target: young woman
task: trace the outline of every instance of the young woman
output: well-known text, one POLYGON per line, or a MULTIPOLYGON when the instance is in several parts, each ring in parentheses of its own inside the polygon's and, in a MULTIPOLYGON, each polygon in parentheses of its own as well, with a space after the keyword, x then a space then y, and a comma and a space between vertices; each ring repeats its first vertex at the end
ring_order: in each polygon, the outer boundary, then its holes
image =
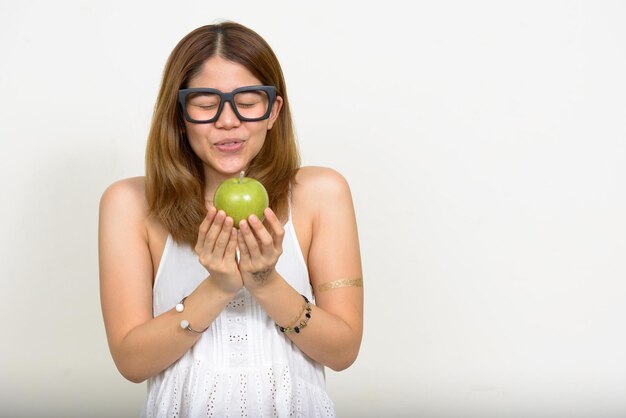
POLYGON ((324 365, 338 371, 349 367, 356 359, 361 342, 363 302, 360 255, 355 216, 349 188, 343 176, 328 168, 300 167, 284 79, 280 66, 269 45, 255 32, 239 24, 228 22, 199 28, 186 35, 174 49, 166 65, 148 140, 146 159, 146 176, 121 180, 106 188, 100 203, 99 244, 101 302, 110 351, 121 374, 132 382, 148 381, 148 392, 143 417, 247 416, 334 416, 334 407, 324 388, 324 365), (262 220, 253 215, 234 226, 232 218, 214 208, 212 198, 220 182, 243 172, 264 184, 271 200, 262 220))

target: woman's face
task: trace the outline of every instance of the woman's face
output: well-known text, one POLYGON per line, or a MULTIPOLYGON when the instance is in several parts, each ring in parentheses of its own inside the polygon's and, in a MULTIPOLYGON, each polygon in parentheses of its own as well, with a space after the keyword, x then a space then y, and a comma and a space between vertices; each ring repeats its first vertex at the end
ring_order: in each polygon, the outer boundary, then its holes
MULTIPOLYGON (((254 122, 241 122, 232 109, 229 103, 225 103, 220 117, 214 123, 196 124, 185 121, 185 129, 188 140, 193 150, 203 163, 206 177, 214 186, 220 181, 226 178, 237 176, 242 170, 246 170, 250 162, 260 151, 264 143, 267 132, 273 126, 282 105, 282 98, 277 96, 270 118, 254 122)), ((209 59, 204 63, 200 73, 189 81, 188 88, 213 88, 225 93, 230 92, 240 87, 258 85, 262 83, 240 64, 216 56, 209 59)))

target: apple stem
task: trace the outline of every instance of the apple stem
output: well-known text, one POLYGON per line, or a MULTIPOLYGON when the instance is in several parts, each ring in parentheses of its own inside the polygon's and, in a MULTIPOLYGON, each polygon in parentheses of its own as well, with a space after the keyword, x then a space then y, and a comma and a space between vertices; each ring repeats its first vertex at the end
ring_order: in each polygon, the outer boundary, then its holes
POLYGON ((243 183, 242 182, 244 176, 244 172, 243 169, 240 173, 239 179, 239 183, 243 183))

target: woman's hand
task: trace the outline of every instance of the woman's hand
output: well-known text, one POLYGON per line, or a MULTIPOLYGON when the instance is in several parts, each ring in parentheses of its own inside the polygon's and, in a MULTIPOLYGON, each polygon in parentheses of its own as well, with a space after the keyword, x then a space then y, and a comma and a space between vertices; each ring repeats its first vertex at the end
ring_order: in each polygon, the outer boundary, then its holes
POLYGON ((228 293, 235 293, 243 287, 242 277, 239 271, 236 258, 237 240, 237 232, 233 225, 233 218, 227 217, 224 211, 217 211, 216 207, 211 207, 199 228, 198 238, 195 250, 199 257, 199 261, 209 272, 212 280, 224 291, 228 293))
POLYGON ((261 221, 255 215, 251 215, 247 220, 241 221, 240 228, 237 239, 240 252, 239 268, 243 281, 245 287, 252 291, 263 286, 275 271, 275 266, 282 252, 282 245, 284 234, 284 229, 280 221, 271 209, 267 208, 264 212, 270 231, 266 229, 261 221))

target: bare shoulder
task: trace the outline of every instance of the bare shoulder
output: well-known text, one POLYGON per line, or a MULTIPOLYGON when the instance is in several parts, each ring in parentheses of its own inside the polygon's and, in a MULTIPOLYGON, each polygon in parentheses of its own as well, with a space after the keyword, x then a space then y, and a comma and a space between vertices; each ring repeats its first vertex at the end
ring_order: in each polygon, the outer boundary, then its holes
POLYGON ((144 177, 133 177, 116 181, 107 187, 104 191, 101 198, 101 205, 113 205, 120 204, 131 205, 133 209, 139 206, 146 208, 145 193, 145 182, 144 177))
POLYGON ((147 218, 148 212, 147 202, 145 196, 145 182, 144 177, 133 177, 116 181, 107 187, 103 193, 100 202, 100 212, 106 212, 113 211, 117 212, 122 211, 128 216, 147 218))
POLYGON ((132 177, 114 182, 105 189, 100 200, 100 218, 101 226, 108 225, 118 225, 119 227, 130 228, 140 231, 145 235, 148 218, 149 213, 145 196, 145 184, 144 177, 132 177))
POLYGON ((312 166, 301 168, 297 173, 292 191, 294 219, 296 220, 296 228, 303 232, 302 236, 312 242, 313 238, 323 229, 333 230, 335 223, 348 222, 354 222, 354 213, 352 197, 348 183, 342 174, 331 168, 312 166))
POLYGON ((337 171, 331 168, 315 166, 309 166, 300 168, 296 176, 294 188, 294 195, 303 198, 307 198, 313 201, 322 202, 328 199, 334 199, 340 196, 350 196, 350 191, 348 183, 344 176, 337 171))

